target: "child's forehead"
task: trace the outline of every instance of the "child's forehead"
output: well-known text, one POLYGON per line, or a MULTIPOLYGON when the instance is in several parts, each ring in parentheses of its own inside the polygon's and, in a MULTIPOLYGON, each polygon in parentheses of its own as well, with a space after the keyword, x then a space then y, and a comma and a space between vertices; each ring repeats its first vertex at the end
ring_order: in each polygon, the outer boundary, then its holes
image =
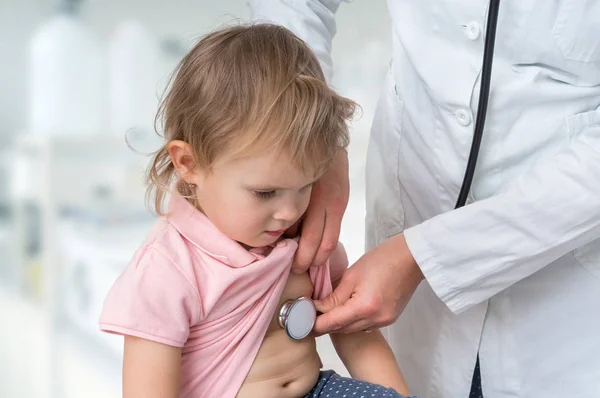
POLYGON ((294 187, 300 184, 308 184, 314 181, 318 178, 316 166, 314 169, 302 170, 295 166, 289 156, 285 153, 265 152, 264 153, 251 155, 235 159, 230 159, 226 167, 235 174, 243 176, 244 180, 250 183, 285 187, 287 186, 294 187))

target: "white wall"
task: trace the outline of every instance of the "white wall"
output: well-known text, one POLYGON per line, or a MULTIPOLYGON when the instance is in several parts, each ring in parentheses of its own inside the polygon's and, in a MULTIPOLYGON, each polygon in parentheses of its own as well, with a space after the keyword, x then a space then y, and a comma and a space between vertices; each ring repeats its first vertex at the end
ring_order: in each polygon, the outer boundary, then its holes
MULTIPOLYGON (((110 35, 112 27, 122 18, 135 18, 140 20, 158 37, 181 35, 187 38, 197 37, 203 33, 235 18, 247 19, 249 15, 245 0, 86 0, 84 4, 84 14, 86 19, 100 38, 106 40, 110 35)), ((0 0, 0 143, 8 137, 26 128, 27 105, 27 75, 28 43, 36 28, 51 15, 55 6, 60 0, 0 0)), ((338 36, 334 43, 334 61, 337 77, 357 66, 345 61, 355 58, 358 63, 362 58, 361 53, 367 43, 374 38, 387 49, 389 24, 386 14, 385 0, 363 0, 348 4, 342 4, 338 13, 338 36)), ((383 59, 373 61, 383 66, 387 61, 383 59)))

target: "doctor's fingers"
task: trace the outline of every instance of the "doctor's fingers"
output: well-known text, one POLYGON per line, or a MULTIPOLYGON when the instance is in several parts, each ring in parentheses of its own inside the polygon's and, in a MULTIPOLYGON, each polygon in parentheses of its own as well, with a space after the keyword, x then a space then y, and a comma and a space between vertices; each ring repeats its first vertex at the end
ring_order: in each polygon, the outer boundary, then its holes
POLYGON ((349 177, 348 154, 344 149, 339 149, 336 153, 332 163, 328 170, 313 186, 309 205, 301 231, 301 237, 293 268, 295 273, 305 271, 312 265, 323 265, 337 247, 341 227, 342 219, 348 204, 350 191, 349 177))
POLYGON ((388 309, 384 309, 379 306, 373 305, 361 305, 357 300, 353 305, 355 313, 358 317, 355 321, 338 328, 335 332, 346 334, 361 332, 367 332, 387 326, 395 322, 396 318, 393 312, 388 309))
POLYGON ((323 235, 320 244, 312 262, 312 265, 322 265, 330 258, 337 246, 341 229, 341 223, 344 212, 337 209, 330 205, 326 210, 325 217, 325 224, 323 230, 323 235))
POLYGON ((316 197, 314 201, 311 197, 311 203, 304 217, 301 227, 299 245, 295 257, 292 269, 294 273, 300 274, 306 272, 313 262, 313 260, 321 244, 325 222, 326 212, 323 203, 316 197))
POLYGON ((336 332, 345 328, 347 325, 352 324, 360 320, 361 316, 357 313, 352 301, 349 301, 344 304, 336 307, 332 310, 317 317, 313 331, 317 336, 332 332, 336 332))
MULTIPOLYGON (((325 208, 325 224, 323 230, 323 235, 317 252, 313 260, 312 265, 322 265, 328 260, 337 247, 341 230, 342 220, 348 204, 349 198, 349 190, 347 180, 340 182, 333 182, 328 184, 328 188, 329 192, 324 200, 325 208)), ((345 180, 348 179, 346 170, 345 180)))
POLYGON ((343 275, 338 285, 330 295, 321 300, 313 300, 317 311, 323 313, 327 313, 343 305, 346 305, 352 298, 355 292, 355 284, 352 278, 347 275, 343 275))

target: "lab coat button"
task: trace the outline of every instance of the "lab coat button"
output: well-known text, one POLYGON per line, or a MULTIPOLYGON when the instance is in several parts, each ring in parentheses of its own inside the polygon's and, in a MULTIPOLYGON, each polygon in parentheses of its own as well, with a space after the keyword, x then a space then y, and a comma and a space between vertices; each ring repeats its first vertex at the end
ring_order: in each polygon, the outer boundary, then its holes
POLYGON ((479 37, 481 32, 481 28, 479 24, 476 22, 470 22, 466 25, 465 29, 467 37, 471 40, 477 40, 479 37))
POLYGON ((458 123, 463 126, 469 126, 472 120, 470 115, 467 111, 460 109, 462 110, 458 110, 455 114, 455 117, 458 123))

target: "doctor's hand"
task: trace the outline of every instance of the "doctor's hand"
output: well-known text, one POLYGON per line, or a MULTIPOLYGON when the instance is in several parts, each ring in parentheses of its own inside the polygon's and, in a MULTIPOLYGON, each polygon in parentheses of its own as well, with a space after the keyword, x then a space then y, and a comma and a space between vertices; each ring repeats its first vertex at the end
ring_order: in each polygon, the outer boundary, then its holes
POLYGON ((332 294, 323 300, 314 302, 318 311, 324 313, 318 317, 313 331, 318 335, 331 332, 350 333, 375 329, 392 324, 401 314, 419 284, 424 278, 406 243, 403 234, 399 234, 380 244, 365 254, 345 272, 337 287, 332 294))
POLYGON ((309 205, 300 225, 300 238, 292 269, 293 273, 304 273, 310 266, 324 264, 331 254, 337 247, 343 216, 349 200, 349 184, 348 155, 345 150, 340 149, 335 156, 331 167, 313 186, 309 205))

